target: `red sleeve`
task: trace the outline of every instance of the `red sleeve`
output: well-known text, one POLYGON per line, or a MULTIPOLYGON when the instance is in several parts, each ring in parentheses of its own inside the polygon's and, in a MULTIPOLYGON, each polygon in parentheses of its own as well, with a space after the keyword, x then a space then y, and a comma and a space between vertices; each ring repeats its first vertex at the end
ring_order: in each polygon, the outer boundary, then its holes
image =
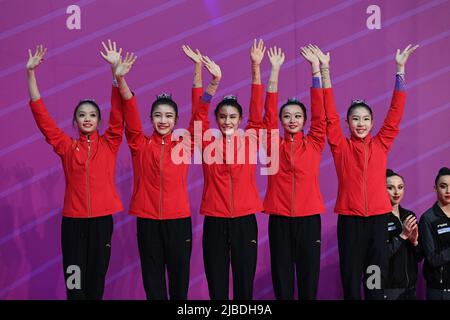
POLYGON ((258 129, 263 128, 262 110, 263 100, 263 86, 256 84, 252 84, 251 91, 251 96, 248 121, 245 129, 258 129))
MULTIPOLYGON (((198 99, 192 99, 193 105, 192 104, 193 113, 189 125, 188 130, 192 137, 195 137, 192 140, 193 144, 194 142, 198 145, 202 145, 203 138, 204 132, 210 128, 210 125, 208 115, 209 111, 210 103, 209 101, 204 101, 202 98, 198 99), (195 125, 200 125, 201 130, 194 131, 195 125), (200 137, 193 135, 198 132, 202 132, 200 137)), ((193 98, 194 96, 194 91, 200 90, 197 88, 193 88, 193 98)))
POLYGON ((29 105, 30 105, 32 113, 36 122, 38 127, 45 137, 47 142, 52 146, 57 154, 61 156, 67 151, 71 144, 72 140, 69 136, 64 133, 57 125, 53 118, 49 114, 42 99, 34 101, 30 101, 29 105))
POLYGON ((265 105, 265 112, 263 122, 265 128, 270 129, 278 129, 278 92, 267 92, 266 94, 265 105))
POLYGON ((329 144, 333 153, 339 151, 339 148, 345 140, 345 137, 340 124, 340 120, 339 115, 336 110, 336 107, 332 88, 323 88, 324 100, 324 104, 326 117, 326 121, 327 125, 326 130, 327 135, 329 144))
POLYGON ((406 93, 403 91, 399 91, 395 90, 392 98, 390 107, 388 113, 380 130, 376 138, 380 140, 387 151, 390 147, 393 141, 398 134, 400 130, 400 122, 403 114, 406 97, 406 93))
POLYGON ((192 98, 191 96, 192 103, 192 107, 191 114, 194 115, 195 111, 195 107, 199 105, 200 104, 200 100, 203 94, 203 87, 199 87, 201 88, 192 88, 192 98))
POLYGON ((124 120, 122 108, 122 101, 119 90, 118 88, 113 86, 111 96, 111 109, 110 113, 109 126, 105 132, 104 137, 113 152, 117 152, 122 141, 123 127, 124 126, 123 122, 124 120))
POLYGON ((142 125, 139 114, 137 104, 136 98, 134 95, 131 99, 123 101, 123 109, 125 121, 125 132, 127 140, 128 145, 130 149, 133 153, 137 151, 141 146, 145 144, 145 137, 143 131, 142 125))
POLYGON ((308 136, 315 144, 319 150, 323 150, 325 142, 326 128, 326 119, 325 115, 324 104, 323 89, 319 88, 311 88, 310 97, 311 95, 311 123, 310 130, 308 136))
MULTIPOLYGON (((251 89, 251 95, 249 111, 249 115, 247 124, 245 128, 245 135, 250 139, 249 142, 253 141, 259 150, 259 139, 260 129, 264 129, 262 113, 263 101, 263 86, 259 84, 252 84, 251 89)), ((248 145, 251 146, 251 144, 248 145)))
POLYGON ((265 112, 263 120, 263 125, 267 132, 267 139, 263 140, 263 144, 266 148, 268 156, 271 156, 271 149, 272 145, 271 140, 272 138, 279 139, 279 133, 274 135, 271 130, 279 130, 278 121, 278 92, 266 92, 265 107, 265 112))

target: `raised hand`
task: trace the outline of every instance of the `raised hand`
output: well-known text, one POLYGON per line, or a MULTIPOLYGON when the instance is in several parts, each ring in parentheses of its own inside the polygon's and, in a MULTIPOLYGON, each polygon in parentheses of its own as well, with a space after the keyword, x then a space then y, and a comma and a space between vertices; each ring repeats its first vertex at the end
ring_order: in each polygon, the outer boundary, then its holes
POLYGON ((136 61, 137 57, 132 52, 131 54, 127 52, 124 60, 122 62, 121 58, 119 63, 115 69, 115 75, 117 78, 121 78, 125 76, 130 70, 135 61, 136 61))
POLYGON ((43 45, 38 45, 37 44, 36 49, 34 54, 33 55, 30 48, 28 51, 29 57, 26 66, 27 70, 32 71, 40 64, 41 64, 44 58, 47 48, 44 48, 43 45))
POLYGON ((258 43, 256 39, 255 38, 252 46, 250 55, 252 63, 255 64, 259 65, 261 62, 264 56, 265 50, 266 52, 266 47, 264 47, 264 43, 262 39, 259 39, 258 43))
POLYGON ((327 54, 324 54, 320 48, 316 45, 309 44, 308 46, 318 58, 320 63, 322 66, 323 67, 328 67, 330 62, 330 52, 327 52, 327 54))
POLYGON ((318 56, 315 54, 314 49, 315 48, 309 47, 312 45, 310 45, 306 47, 301 47, 300 50, 301 55, 313 66, 315 66, 319 67, 320 63, 318 56))
POLYGON ((221 75, 222 76, 220 67, 213 61, 208 57, 206 56, 202 56, 202 61, 204 65, 210 74, 212 75, 214 79, 219 80, 221 79, 221 75))
POLYGON ((269 60, 272 66, 272 68, 276 68, 279 69, 284 62, 285 58, 285 55, 281 48, 277 48, 276 46, 274 47, 269 48, 268 54, 269 60))
POLYGON ((414 52, 419 46, 419 45, 412 46, 410 43, 401 53, 400 49, 397 49, 396 56, 396 62, 398 66, 404 66, 406 63, 408 59, 410 54, 414 52))
POLYGON ((182 49, 188 58, 190 58, 193 62, 197 64, 201 64, 202 62, 202 55, 198 49, 197 48, 195 52, 187 45, 183 45, 182 48, 182 49))
POLYGON ((109 40, 108 38, 108 47, 103 41, 102 44, 105 51, 105 52, 100 51, 101 56, 105 59, 104 60, 111 64, 113 67, 118 65, 120 62, 122 50, 122 48, 119 48, 118 52, 116 42, 111 42, 110 38, 109 40))

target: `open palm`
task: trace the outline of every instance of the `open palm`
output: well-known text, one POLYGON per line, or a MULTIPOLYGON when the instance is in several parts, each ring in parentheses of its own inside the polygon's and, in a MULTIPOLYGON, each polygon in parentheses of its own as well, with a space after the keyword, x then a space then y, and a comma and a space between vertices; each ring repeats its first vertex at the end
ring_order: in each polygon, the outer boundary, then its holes
POLYGON ((111 42, 110 38, 109 40, 108 38, 108 45, 106 45, 103 41, 102 44, 105 51, 105 52, 100 51, 100 53, 104 59, 105 60, 112 65, 116 65, 120 62, 121 52, 122 54, 122 49, 121 47, 118 51, 117 48, 116 42, 111 42))
POLYGON ((34 70, 38 65, 42 63, 44 57, 47 50, 47 48, 44 48, 43 45, 37 45, 36 49, 34 54, 32 54, 31 49, 28 50, 29 58, 26 66, 28 70, 34 70))
POLYGON ((135 53, 131 53, 131 54, 127 52, 126 56, 124 60, 119 62, 119 63, 115 69, 115 73, 116 77, 124 77, 130 70, 137 58, 138 57, 133 54, 135 53))

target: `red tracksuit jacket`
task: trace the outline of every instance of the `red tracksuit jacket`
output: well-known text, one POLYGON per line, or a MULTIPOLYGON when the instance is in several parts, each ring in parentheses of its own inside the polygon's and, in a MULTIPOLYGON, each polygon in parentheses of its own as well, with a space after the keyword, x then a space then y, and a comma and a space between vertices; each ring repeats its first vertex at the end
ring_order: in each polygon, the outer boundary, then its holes
MULTIPOLYGON (((130 100, 124 100, 124 111, 126 126, 126 135, 129 147, 131 151, 134 171, 134 184, 133 193, 130 205, 129 213, 142 218, 157 219, 173 219, 189 217, 190 213, 189 198, 187 190, 187 179, 189 164, 185 163, 176 164, 172 160, 171 155, 174 149, 181 147, 186 152, 191 152, 193 147, 193 116, 188 130, 191 136, 190 144, 185 140, 171 141, 171 133, 163 137, 155 131, 150 137, 144 135, 138 111, 136 99, 134 95, 130 100)), ((204 89, 195 87, 192 91, 192 110, 199 108, 208 108, 208 104, 199 99, 204 89)))
POLYGON ((76 218, 91 218, 109 215, 123 210, 122 204, 117 194, 114 181, 115 173, 116 155, 122 140, 123 118, 121 107, 121 99, 118 88, 113 87, 112 92, 110 119, 108 128, 102 136, 96 131, 89 136, 81 134, 79 140, 74 139, 65 134, 57 125, 48 112, 42 99, 29 103, 36 122, 40 130, 44 135, 48 143, 53 146, 54 150, 61 158, 66 181, 63 211, 62 216, 76 218))
MULTIPOLYGON (((321 154, 325 144, 326 122, 323 101, 323 92, 321 88, 311 88, 311 127, 309 132, 305 137, 302 132, 293 135, 285 132, 284 138, 279 137, 279 168, 276 174, 268 176, 268 185, 264 203, 265 213, 294 217, 308 216, 322 213, 325 209, 319 182, 319 174, 321 154)), ((278 114, 277 110, 278 100, 278 93, 271 93, 267 92, 266 99, 264 123, 268 130, 278 129, 278 114)), ((269 142, 268 147, 268 155, 277 156, 272 151, 269 142)))
POLYGON ((337 113, 332 88, 325 88, 324 93, 324 98, 327 121, 327 132, 328 142, 331 148, 338 178, 338 194, 335 207, 335 213, 358 216, 373 216, 391 212, 392 208, 386 188, 386 177, 387 155, 393 141, 399 132, 399 127, 403 112, 406 96, 405 92, 396 90, 394 91, 389 111, 379 132, 373 138, 370 134, 363 139, 353 137, 349 138, 345 137, 339 122, 339 114, 337 113))
MULTIPOLYGON (((257 133, 244 136, 234 135, 232 138, 234 142, 233 154, 234 158, 233 164, 228 164, 226 160, 227 154, 227 139, 222 136, 215 140, 203 142, 203 161, 204 187, 202 201, 200 211, 204 215, 217 217, 232 218, 239 217, 259 212, 263 210, 263 206, 260 199, 256 183, 256 164, 250 164, 250 157, 256 156, 257 150, 258 138, 257 133), (206 163, 209 157, 204 154, 208 154, 212 147, 217 147, 218 153, 211 151, 211 155, 217 159, 222 159, 222 163, 206 163), (245 159, 238 160, 238 153, 245 155, 245 159)), ((252 95, 250 105, 250 110, 248 123, 245 129, 258 129, 262 128, 262 95, 263 89, 262 85, 252 85, 252 95)), ((208 105, 204 104, 203 107, 196 110, 197 118, 203 120, 203 130, 209 129, 208 110, 208 105)))

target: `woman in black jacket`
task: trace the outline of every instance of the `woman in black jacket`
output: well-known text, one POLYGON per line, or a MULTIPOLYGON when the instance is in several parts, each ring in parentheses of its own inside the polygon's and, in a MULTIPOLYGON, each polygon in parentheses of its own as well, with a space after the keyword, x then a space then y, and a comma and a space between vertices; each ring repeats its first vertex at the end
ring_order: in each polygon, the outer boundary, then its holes
POLYGON ((437 200, 434 205, 423 214, 420 220, 419 226, 421 243, 425 257, 423 272, 426 280, 427 290, 427 300, 450 300, 450 169, 446 167, 442 167, 439 171, 435 181, 435 189, 437 196, 437 200))
POLYGON ((418 227, 415 213, 399 206, 404 194, 404 179, 400 175, 389 169, 386 174, 387 178, 387 188, 389 196, 393 209, 391 213, 388 217, 389 247, 389 253, 390 255, 386 289, 384 291, 385 299, 390 300, 416 300, 416 285, 418 264, 423 258, 418 240, 418 227))

